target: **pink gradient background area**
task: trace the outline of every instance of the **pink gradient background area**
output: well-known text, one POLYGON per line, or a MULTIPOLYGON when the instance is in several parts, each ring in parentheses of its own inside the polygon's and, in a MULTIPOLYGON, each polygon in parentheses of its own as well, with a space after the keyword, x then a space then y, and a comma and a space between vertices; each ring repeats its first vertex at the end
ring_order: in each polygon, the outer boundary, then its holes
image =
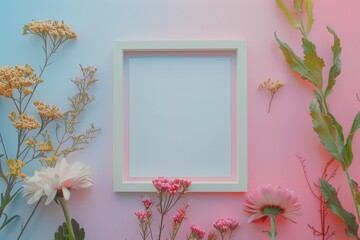
MULTIPOLYGON (((59 104, 62 110, 67 108, 65 97, 75 92, 69 80, 79 74, 78 64, 88 65, 92 64, 98 67, 99 82, 92 92, 97 96, 96 101, 89 109, 83 123, 93 123, 102 128, 101 132, 84 151, 72 155, 69 160, 82 160, 92 168, 95 185, 92 189, 72 192, 69 206, 71 215, 78 220, 86 230, 88 240, 139 240, 137 221, 133 212, 141 208, 140 198, 144 193, 113 193, 112 135, 112 66, 113 44, 116 40, 247 40, 248 126, 248 187, 250 191, 260 184, 278 184, 293 189, 302 205, 301 216, 293 218, 297 224, 279 220, 277 240, 288 240, 317 239, 307 225, 319 226, 318 203, 308 189, 297 155, 306 159, 307 171, 310 181, 317 181, 323 163, 330 158, 314 133, 308 112, 308 106, 313 97, 309 83, 300 80, 288 69, 274 38, 275 30, 281 39, 291 45, 297 53, 301 53, 299 33, 290 26, 273 0, 76 0, 51 1, 39 0, 0 0, 0 65, 19 65, 27 63, 38 67, 42 60, 40 40, 29 36, 21 36, 23 25, 34 19, 63 19, 77 31, 79 39, 60 50, 55 60, 44 76, 46 85, 40 89, 37 97, 52 104, 59 104), (258 90, 258 84, 269 77, 283 81, 285 85, 275 96, 270 114, 266 114, 270 96, 267 91, 258 90)), ((342 73, 339 77, 333 93, 329 99, 334 114, 344 127, 344 133, 348 133, 353 118, 359 109, 360 105, 356 98, 356 93, 360 92, 359 70, 360 64, 360 1, 316 0, 314 4, 315 20, 310 39, 318 45, 318 53, 328 63, 324 72, 328 71, 332 56, 330 48, 333 40, 325 26, 331 26, 341 38, 343 50, 342 55, 342 73)), ((178 239, 184 240, 190 225, 195 224, 208 232, 212 227, 212 223, 217 217, 226 216, 237 219, 242 223, 233 239, 253 240, 267 239, 267 235, 261 230, 268 230, 268 223, 247 224, 248 213, 244 212, 242 204, 247 193, 190 193, 187 198, 190 202, 189 214, 178 239)), ((61 209, 53 202, 50 206, 41 206, 26 233, 24 240, 42 240, 51 239, 55 230, 63 220, 61 209)), ((354 210, 344 175, 340 170, 333 181, 339 190, 345 209, 354 210)), ((350 170, 355 179, 360 175, 360 137, 356 135, 354 141, 354 162, 350 170)), ((329 214, 329 223, 337 232, 333 239, 342 240, 347 239, 344 232, 345 226, 333 214, 329 214)), ((31 210, 20 197, 16 202, 18 211, 26 216, 31 210)), ((0 239, 14 239, 19 228, 8 229, 0 239)), ((1 114, 4 120, 11 108, 0 100, 1 114)), ((284 0, 290 5, 293 0, 284 0)))

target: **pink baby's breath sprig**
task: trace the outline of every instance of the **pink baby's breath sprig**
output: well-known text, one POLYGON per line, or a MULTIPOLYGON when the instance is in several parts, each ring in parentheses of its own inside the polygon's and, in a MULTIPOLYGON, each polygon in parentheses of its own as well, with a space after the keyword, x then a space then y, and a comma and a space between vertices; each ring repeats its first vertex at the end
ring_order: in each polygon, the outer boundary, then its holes
POLYGON ((229 232, 229 237, 228 239, 230 240, 233 232, 238 226, 239 224, 239 222, 235 220, 230 218, 225 218, 221 217, 217 219, 216 219, 213 224, 214 228, 220 233, 221 239, 222 240, 224 240, 227 233, 229 232))
POLYGON ((153 184, 157 191, 159 202, 157 205, 157 209, 161 216, 159 228, 159 233, 158 240, 161 240, 161 236, 164 225, 164 218, 167 213, 172 209, 181 198, 183 198, 186 193, 189 189, 191 184, 191 181, 179 178, 174 179, 170 180, 164 177, 158 177, 157 179, 153 180, 153 184))
MULTIPOLYGON (((151 207, 155 204, 157 210, 160 215, 159 233, 156 239, 161 240, 162 238, 162 232, 165 227, 165 217, 178 202, 182 198, 184 198, 191 185, 191 181, 186 179, 178 178, 172 180, 162 176, 153 180, 152 182, 156 190, 156 195, 159 201, 156 203, 148 197, 143 197, 141 200, 144 207, 146 211, 151 211, 151 207)), ((183 208, 178 209, 176 215, 173 217, 172 230, 170 233, 170 239, 174 240, 186 215, 186 211, 189 205, 190 204, 185 204, 183 208)), ((139 213, 135 215, 139 218, 139 225, 141 229, 141 236, 145 239, 149 234, 153 240, 153 234, 151 228, 151 224, 152 218, 150 218, 150 221, 145 221, 144 214, 139 213), (141 225, 142 222, 146 223, 148 225, 141 225)))
POLYGON ((188 240, 199 240, 204 238, 206 233, 204 233, 206 232, 195 225, 191 225, 190 229, 191 231, 191 233, 187 239, 188 240))
POLYGON ((151 208, 154 202, 149 198, 147 197, 143 197, 141 200, 144 206, 145 210, 147 210, 151 208))
POLYGON ((144 211, 135 211, 135 213, 134 213, 138 220, 140 229, 141 231, 140 233, 142 240, 146 240, 147 238, 151 233, 152 214, 152 211, 150 210, 146 210, 144 211))
POLYGON ((189 206, 189 202, 182 207, 183 208, 178 209, 176 214, 173 218, 173 220, 172 231, 170 235, 170 239, 173 240, 175 239, 178 232, 185 217, 186 217, 187 209, 189 206))

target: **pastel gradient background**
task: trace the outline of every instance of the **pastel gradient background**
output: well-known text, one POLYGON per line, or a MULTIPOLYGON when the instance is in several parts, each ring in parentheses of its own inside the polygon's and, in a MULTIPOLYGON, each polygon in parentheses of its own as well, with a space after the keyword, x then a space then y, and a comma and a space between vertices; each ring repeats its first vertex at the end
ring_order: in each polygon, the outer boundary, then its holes
MULTIPOLYGON (((39 66, 43 58, 40 41, 31 36, 21 36, 23 25, 34 19, 51 19, 64 20, 76 30, 79 36, 78 40, 63 47, 56 56, 55 63, 48 68, 44 76, 45 82, 39 89, 37 97, 52 104, 58 104, 65 110, 68 104, 63 100, 75 91, 69 79, 79 75, 78 64, 95 65, 98 69, 99 82, 93 91, 97 98, 95 103, 88 110, 82 123, 94 123, 103 129, 96 139, 84 151, 71 156, 72 160, 81 160, 92 167, 95 185, 92 189, 73 192, 69 206, 71 214, 86 230, 88 240, 139 240, 137 221, 132 213, 142 207, 139 201, 141 193, 113 193, 112 156, 112 50, 114 40, 246 40, 248 49, 248 157, 249 191, 262 183, 280 184, 295 190, 299 200, 303 204, 302 216, 294 218, 298 224, 280 221, 278 240, 316 239, 306 224, 318 225, 318 203, 308 190, 300 164, 295 155, 302 155, 306 160, 309 179, 316 181, 321 171, 322 164, 330 158, 323 149, 313 131, 308 113, 309 102, 313 98, 309 84, 298 80, 285 64, 274 38, 274 31, 300 53, 300 40, 298 32, 291 28, 273 0, 95 0, 47 0, 0 0, 0 65, 20 65, 28 63, 34 66, 39 66), (266 113, 269 96, 267 92, 258 90, 257 85, 268 77, 285 81, 285 86, 276 94, 270 115, 266 113)), ((342 57, 343 71, 329 100, 335 115, 344 126, 346 134, 360 105, 355 94, 360 91, 359 73, 360 61, 360 27, 360 1, 317 0, 314 7, 315 23, 310 37, 318 46, 318 52, 327 62, 331 61, 332 36, 326 31, 326 26, 332 26, 342 39, 343 52, 342 57)), ((208 231, 217 217, 226 216, 238 219, 241 225, 234 239, 253 240, 268 238, 262 231, 268 229, 268 224, 246 224, 248 214, 243 211, 242 203, 245 199, 246 193, 192 193, 188 195, 191 205, 189 215, 183 226, 183 230, 188 229, 191 224, 195 224, 208 231)), ((53 202, 50 206, 41 206, 27 230, 25 240, 51 240, 55 230, 63 220, 61 209, 53 202)), ((334 181, 335 186, 340 186, 340 193, 346 208, 353 209, 347 185, 343 173, 339 171, 334 181)), ((359 148, 360 137, 356 136, 354 140, 355 160, 350 172, 355 177, 360 175, 359 148)), ((330 225, 336 228, 336 240, 346 239, 343 224, 330 214, 330 225)), ((31 210, 20 197, 17 201, 17 211, 27 215, 31 210)), ((6 118, 10 104, 0 101, 1 117, 6 118)), ((19 229, 11 228, 0 239, 13 239, 19 229)), ((10 129, 8 122, 1 122, 2 129, 10 129)), ((178 239, 185 239, 185 231, 178 239)), ((10 131, 5 132, 10 139, 10 131)))

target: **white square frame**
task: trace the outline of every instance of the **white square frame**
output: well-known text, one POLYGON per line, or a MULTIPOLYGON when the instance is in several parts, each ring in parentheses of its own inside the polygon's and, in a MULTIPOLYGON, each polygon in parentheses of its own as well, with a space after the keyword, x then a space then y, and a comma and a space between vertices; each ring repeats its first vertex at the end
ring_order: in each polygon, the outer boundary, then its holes
POLYGON ((124 145, 125 141, 124 126, 124 84, 125 78, 124 74, 125 52, 169 52, 177 51, 181 52, 202 51, 212 52, 225 51, 231 51, 235 53, 236 63, 236 140, 237 144, 236 155, 236 175, 233 181, 210 181, 206 182, 202 181, 198 182, 188 178, 193 181, 191 187, 191 191, 196 192, 242 192, 247 191, 247 89, 246 66, 246 41, 116 41, 114 47, 113 70, 113 166, 114 192, 153 192, 155 189, 150 181, 133 181, 124 179, 124 167, 125 163, 124 154, 124 145))

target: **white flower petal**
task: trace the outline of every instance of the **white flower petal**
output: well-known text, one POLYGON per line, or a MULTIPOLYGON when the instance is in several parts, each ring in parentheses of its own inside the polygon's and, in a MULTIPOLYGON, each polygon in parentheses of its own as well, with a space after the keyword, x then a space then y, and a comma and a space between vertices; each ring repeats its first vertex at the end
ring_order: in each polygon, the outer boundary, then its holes
POLYGON ((68 201, 70 197, 70 191, 66 188, 62 188, 63 195, 66 201, 68 201))
POLYGON ((57 191, 53 191, 49 194, 51 195, 47 195, 47 199, 45 203, 45 205, 47 205, 51 203, 54 199, 57 193, 57 191))
POLYGON ((42 168, 41 171, 35 171, 34 176, 25 178, 24 191, 24 196, 28 198, 28 203, 31 204, 35 203, 43 196, 47 196, 47 199, 45 203, 47 205, 56 197, 57 193, 61 190, 63 195, 66 200, 69 200, 70 196, 70 189, 79 189, 88 187, 93 186, 93 183, 89 176, 90 176, 91 172, 89 167, 80 162, 76 162, 72 164, 68 163, 64 157, 57 163, 55 167, 42 168))

